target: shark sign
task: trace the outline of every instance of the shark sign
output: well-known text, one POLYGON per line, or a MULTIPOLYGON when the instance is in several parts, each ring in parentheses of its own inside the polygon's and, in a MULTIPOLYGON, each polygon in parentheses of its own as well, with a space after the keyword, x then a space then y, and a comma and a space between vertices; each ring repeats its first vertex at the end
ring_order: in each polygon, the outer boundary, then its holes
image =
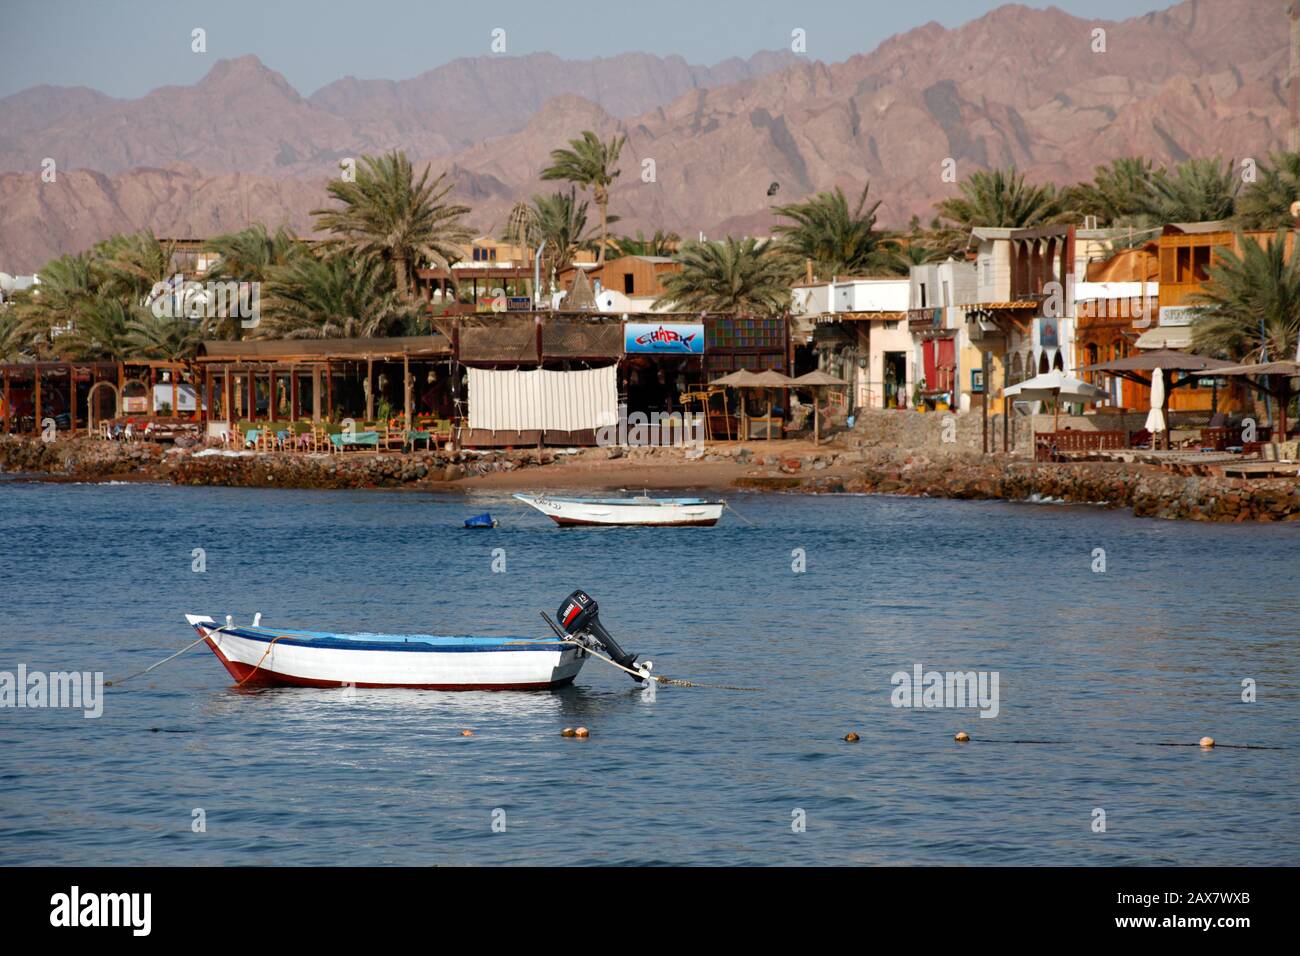
POLYGON ((703 325, 698 323, 627 323, 625 327, 625 353, 651 353, 704 354, 704 334, 703 325))

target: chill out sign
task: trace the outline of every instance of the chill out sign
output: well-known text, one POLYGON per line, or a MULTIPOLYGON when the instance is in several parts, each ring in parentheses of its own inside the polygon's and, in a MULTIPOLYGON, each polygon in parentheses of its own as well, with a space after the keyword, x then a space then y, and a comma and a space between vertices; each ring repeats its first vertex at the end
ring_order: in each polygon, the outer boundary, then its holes
POLYGON ((630 354, 645 353, 664 353, 702 355, 704 351, 704 331, 702 323, 630 323, 625 324, 625 352, 630 354))

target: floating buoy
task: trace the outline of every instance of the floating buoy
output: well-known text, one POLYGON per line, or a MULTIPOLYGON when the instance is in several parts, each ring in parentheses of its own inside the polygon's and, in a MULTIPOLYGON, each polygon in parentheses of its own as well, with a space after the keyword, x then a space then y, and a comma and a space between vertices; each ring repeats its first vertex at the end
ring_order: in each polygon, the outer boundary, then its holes
POLYGON ((564 737, 574 737, 575 733, 574 728, 567 727, 562 730, 561 735, 564 737))
POLYGON ((1200 738, 1199 745, 1203 748, 1212 748, 1215 746, 1215 742, 1214 738, 1207 736, 1200 738))
POLYGON ((587 738, 589 735, 589 730, 584 727, 579 727, 574 731, 574 735, 579 738, 587 738))
POLYGON ((969 742, 970 738, 966 732, 962 731, 957 733, 954 739, 958 742, 969 742))
POLYGON ((462 737, 469 737, 474 735, 473 731, 468 729, 464 729, 460 732, 462 737))
POLYGON ((848 742, 858 742, 860 738, 858 734, 854 732, 850 732, 842 739, 848 742))

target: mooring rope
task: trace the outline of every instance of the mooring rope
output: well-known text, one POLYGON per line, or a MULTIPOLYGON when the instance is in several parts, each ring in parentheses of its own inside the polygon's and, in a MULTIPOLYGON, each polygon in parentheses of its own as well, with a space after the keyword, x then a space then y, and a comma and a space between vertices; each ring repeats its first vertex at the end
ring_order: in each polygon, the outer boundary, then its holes
POLYGON ((115 686, 133 678, 140 676, 174 659, 198 644, 207 640, 209 636, 222 630, 225 628, 216 628, 167 657, 142 670, 122 678, 105 682, 105 686, 115 686))
POLYGON ((281 639, 289 635, 278 635, 269 642, 266 649, 256 665, 254 666, 253 670, 236 684, 237 687, 242 686, 254 676, 260 668, 276 642, 281 639))
POLYGON ((755 526, 755 523, 746 518, 737 511, 727 500, 723 499, 722 502, 725 508, 730 511, 749 526, 755 526))

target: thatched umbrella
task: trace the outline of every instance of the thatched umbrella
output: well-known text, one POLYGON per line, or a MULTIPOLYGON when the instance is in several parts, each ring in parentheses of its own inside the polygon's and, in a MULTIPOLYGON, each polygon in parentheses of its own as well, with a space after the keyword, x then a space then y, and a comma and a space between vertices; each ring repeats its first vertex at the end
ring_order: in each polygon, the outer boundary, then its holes
MULTIPOLYGON (((746 369, 741 369, 707 383, 711 386, 720 386, 742 388, 750 384, 757 374, 746 369)), ((730 416, 726 401, 726 397, 724 392, 724 413, 727 425, 727 436, 730 440, 730 416)), ((742 400, 740 409, 743 420, 744 410, 744 405, 742 400)))
MULTIPOLYGON (((770 389, 794 387, 794 380, 771 369, 756 373, 743 369, 711 382, 712 385, 724 385, 741 389, 770 389)), ((744 402, 742 397, 741 406, 742 422, 745 416, 744 402)), ((770 420, 772 403, 769 399, 768 417, 770 420)), ((768 438, 770 441, 771 433, 769 424, 768 438)))
POLYGON ((814 444, 819 446, 820 436, 820 428, 819 421, 820 405, 818 399, 819 389, 830 387, 847 387, 850 383, 821 370, 816 370, 805 374, 793 380, 796 386, 807 387, 813 389, 814 411, 814 444))

